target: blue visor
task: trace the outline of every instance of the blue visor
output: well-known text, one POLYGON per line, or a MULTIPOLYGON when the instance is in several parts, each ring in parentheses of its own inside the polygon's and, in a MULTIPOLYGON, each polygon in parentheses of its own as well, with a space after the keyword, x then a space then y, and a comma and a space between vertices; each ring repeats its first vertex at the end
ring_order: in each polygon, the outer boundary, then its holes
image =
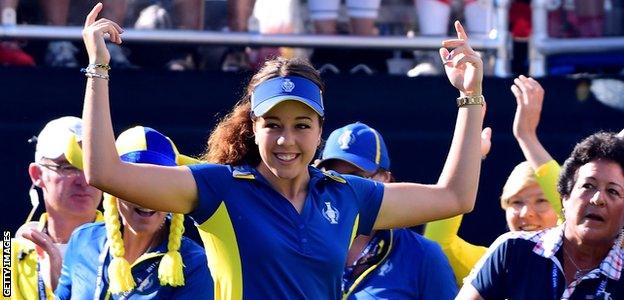
POLYGON ((299 101, 305 104, 314 110, 320 117, 324 117, 324 108, 322 98, 322 93, 318 85, 311 81, 305 78, 296 76, 286 76, 284 77, 276 77, 261 83, 254 89, 251 99, 252 110, 255 116, 263 116, 276 105, 284 101, 291 100, 299 101))

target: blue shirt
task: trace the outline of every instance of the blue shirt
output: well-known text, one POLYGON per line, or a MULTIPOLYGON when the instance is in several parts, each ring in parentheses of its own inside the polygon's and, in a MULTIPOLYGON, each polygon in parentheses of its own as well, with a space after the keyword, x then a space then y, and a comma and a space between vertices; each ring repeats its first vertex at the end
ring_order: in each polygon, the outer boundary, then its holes
MULTIPOLYGON (((143 279, 131 293, 127 299, 165 299, 189 297, 186 299, 213 299, 213 286, 204 251, 200 246, 186 237, 182 237, 180 251, 184 265, 183 271, 185 280, 185 285, 181 287, 161 286, 158 279, 158 266, 167 246, 167 240, 164 241, 149 254, 145 254, 133 264, 132 271, 135 281, 139 278, 143 279)), ((70 239, 64 260, 60 278, 55 294, 58 299, 93 299, 96 289, 97 271, 100 265, 101 253, 105 246, 106 239, 106 229, 104 223, 88 223, 75 230, 70 239)), ((105 258, 103 272, 104 276, 99 299, 105 299, 108 289, 108 266, 111 260, 110 253, 105 258)), ((118 295, 113 295, 112 299, 118 299, 118 295)))
POLYGON ((309 168, 310 179, 306 198, 300 213, 259 174, 256 169, 248 166, 238 167, 205 164, 191 167, 199 192, 199 203, 192 215, 196 221, 209 259, 210 269, 215 281, 216 295, 223 299, 339 299, 341 294, 341 277, 349 246, 356 234, 367 234, 373 228, 383 195, 383 184, 352 176, 340 176, 333 173, 324 173, 313 167, 309 168))
POLYGON ((357 276, 347 276, 346 280, 345 293, 349 299, 454 299, 457 294, 457 288, 453 272, 446 257, 437 243, 431 241, 408 229, 389 230, 377 231, 363 252, 374 248, 373 243, 380 244, 383 249, 380 254, 381 258, 378 262, 369 266, 357 276))
POLYGON ((624 281, 622 271, 622 259, 624 252, 617 241, 598 267, 572 282, 567 287, 562 268, 563 257, 562 242, 564 224, 560 226, 537 232, 510 232, 503 235, 494 242, 486 254, 465 280, 473 286, 484 299, 576 299, 580 300, 589 299, 624 299, 624 281))

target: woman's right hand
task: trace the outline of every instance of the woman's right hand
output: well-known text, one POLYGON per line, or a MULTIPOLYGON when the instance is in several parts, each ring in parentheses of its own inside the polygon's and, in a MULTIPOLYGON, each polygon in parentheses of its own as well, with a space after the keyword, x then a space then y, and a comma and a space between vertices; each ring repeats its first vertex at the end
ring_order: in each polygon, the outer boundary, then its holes
POLYGON ((84 28, 82 32, 83 39, 88 55, 90 64, 108 64, 110 60, 110 55, 106 47, 104 38, 107 33, 111 42, 119 44, 122 44, 121 34, 123 33, 123 29, 113 21, 103 18, 96 20, 103 7, 102 3, 97 3, 86 17, 84 28))
POLYGON ((517 107, 513 124, 513 133, 516 138, 525 138, 535 136, 540 119, 544 96, 544 90, 538 82, 532 78, 521 75, 518 78, 514 79, 514 85, 511 86, 511 90, 515 97, 517 103, 517 107))

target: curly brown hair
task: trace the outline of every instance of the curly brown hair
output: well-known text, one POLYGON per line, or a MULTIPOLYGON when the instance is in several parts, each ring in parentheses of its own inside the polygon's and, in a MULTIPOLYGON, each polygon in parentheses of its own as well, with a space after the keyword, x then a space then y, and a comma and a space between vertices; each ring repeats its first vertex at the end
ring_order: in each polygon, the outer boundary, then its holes
POLYGON ((577 179, 578 169, 582 166, 592 161, 600 159, 613 162, 617 164, 624 170, 624 139, 616 135, 616 132, 597 132, 584 139, 575 146, 569 158, 563 164, 557 186, 558 191, 563 198, 568 198, 570 195, 577 179))
POLYGON ((258 165, 261 160, 258 148, 254 143, 253 123, 255 119, 251 110, 251 95, 258 84, 276 77, 293 75, 303 77, 312 81, 319 86, 323 94, 325 88, 317 71, 307 60, 297 58, 291 59, 279 57, 274 59, 266 61, 264 65, 252 78, 246 88, 245 94, 225 117, 220 120, 208 139, 206 149, 202 156, 202 160, 212 163, 235 165, 248 164, 254 166, 258 165))

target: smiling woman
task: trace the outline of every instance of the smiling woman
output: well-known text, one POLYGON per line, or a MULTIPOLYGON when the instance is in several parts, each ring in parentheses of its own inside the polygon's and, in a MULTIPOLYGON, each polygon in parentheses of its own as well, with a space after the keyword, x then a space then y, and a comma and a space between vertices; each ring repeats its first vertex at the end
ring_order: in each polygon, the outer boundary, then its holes
MULTIPOLYGON (((199 245, 182 235, 184 230, 183 223, 184 215, 174 214, 168 219, 169 213, 147 209, 115 197, 109 194, 104 194, 104 215, 105 223, 91 223, 78 228, 73 234, 68 246, 68 254, 64 261, 58 286, 55 293, 58 299, 99 299, 118 298, 122 294, 125 299, 155 299, 188 297, 202 299, 210 299, 213 295, 210 288, 212 283, 203 249, 199 245)), ((117 148, 123 162, 172 166, 177 165, 181 160, 173 142, 159 132, 147 127, 137 126, 123 132, 117 140, 117 148)))
MULTIPOLYGON (((533 231, 545 229, 556 226, 558 217, 557 213, 553 207, 560 201, 559 197, 550 202, 547 198, 536 177, 535 172, 528 162, 526 161, 517 165, 511 173, 503 188, 501 199, 501 207, 505 210, 506 220, 510 231, 533 231)), ((552 189, 555 189, 553 184, 552 189)))
POLYGON ((503 235, 491 246, 486 255, 473 271, 460 292, 459 299, 537 299, 549 294, 556 299, 624 299, 623 252, 622 245, 624 221, 624 140, 613 133, 599 132, 578 143, 564 164, 558 186, 559 192, 562 196, 566 222, 558 227, 534 233, 511 233, 503 235))
POLYGON ((121 43, 122 28, 107 19, 96 19, 103 6, 98 3, 86 18, 83 38, 90 60, 83 113, 85 122, 84 161, 86 176, 89 182, 110 194, 145 208, 191 214, 198 225, 215 283, 214 296, 220 299, 258 298, 265 299, 339 299, 341 294, 340 284, 348 248, 356 234, 368 234, 371 230, 410 226, 467 212, 474 206, 480 169, 479 136, 482 124, 484 99, 482 93, 483 66, 480 57, 470 46, 462 25, 456 21, 457 39, 444 41, 440 51, 449 81, 458 91, 458 110, 455 133, 444 168, 437 183, 432 185, 412 183, 380 183, 356 177, 343 177, 336 173, 323 173, 310 165, 320 141, 325 110, 323 103, 324 87, 317 72, 307 61, 279 58, 268 61, 252 78, 243 97, 228 115, 223 118, 210 136, 205 159, 209 163, 183 167, 172 167, 123 163, 119 158, 114 146, 108 94, 108 65, 110 58, 103 38, 107 33, 113 43, 121 43))

